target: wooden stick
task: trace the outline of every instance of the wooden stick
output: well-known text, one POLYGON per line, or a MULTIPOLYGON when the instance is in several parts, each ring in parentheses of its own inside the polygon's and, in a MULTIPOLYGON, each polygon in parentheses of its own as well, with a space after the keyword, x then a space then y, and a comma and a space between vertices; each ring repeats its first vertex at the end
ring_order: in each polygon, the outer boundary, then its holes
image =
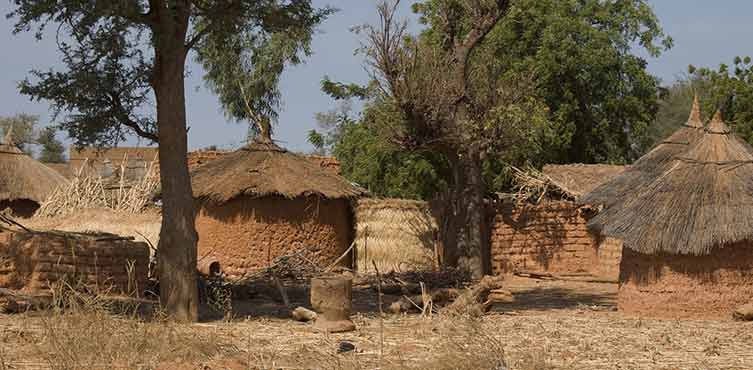
POLYGON ((384 317, 383 306, 381 276, 376 264, 372 259, 372 263, 377 275, 378 300, 380 318, 380 353, 379 357, 381 362, 383 357, 384 341, 384 317))

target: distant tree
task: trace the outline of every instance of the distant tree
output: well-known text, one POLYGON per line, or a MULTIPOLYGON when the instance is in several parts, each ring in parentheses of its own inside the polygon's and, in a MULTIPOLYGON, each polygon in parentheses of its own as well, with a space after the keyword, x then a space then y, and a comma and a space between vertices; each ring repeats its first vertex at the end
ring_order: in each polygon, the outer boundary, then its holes
POLYGON ((8 16, 16 20, 14 33, 35 30, 40 39, 47 25, 56 27, 64 71, 32 71, 34 81, 26 80, 21 85, 21 92, 34 98, 50 100, 57 115, 67 113, 59 124, 78 145, 112 145, 132 133, 158 143, 163 204, 163 212, 159 251, 159 270, 161 303, 171 318, 182 321, 196 321, 198 316, 198 291, 196 281, 197 237, 194 225, 195 213, 187 162, 187 135, 185 93, 186 59, 193 51, 206 71, 207 82, 224 103, 236 91, 245 91, 246 101, 254 103, 264 113, 265 105, 274 105, 274 90, 278 79, 281 54, 289 57, 300 41, 305 43, 313 25, 318 24, 331 10, 313 8, 310 0, 142 0, 104 1, 13 0, 14 8, 8 16))
MULTIPOLYGON (((552 132, 545 139, 543 157, 534 161, 541 163, 599 163, 603 162, 628 163, 635 159, 644 151, 649 128, 658 109, 657 100, 659 81, 646 70, 647 62, 635 52, 637 47, 644 49, 647 54, 655 57, 673 45, 672 39, 664 34, 658 19, 647 0, 604 1, 600 0, 516 0, 509 13, 487 37, 487 44, 501 69, 513 73, 532 73, 536 75, 535 93, 544 100, 549 110, 552 132)), ((442 18, 430 17, 426 20, 434 26, 427 32, 431 32, 444 22, 442 18)), ((435 0, 428 3, 441 3, 445 0, 435 0)))
POLYGON ((717 69, 689 67, 690 77, 695 81, 702 81, 705 88, 706 94, 701 101, 702 105, 702 110, 707 116, 711 116, 715 110, 721 110, 725 120, 737 134, 748 142, 753 144, 753 64, 750 57, 736 57, 731 65, 721 64, 717 69))
POLYGON ((483 160, 492 153, 504 151, 520 139, 529 128, 546 121, 544 107, 532 94, 529 76, 508 74, 499 68, 487 43, 487 37, 507 15, 511 5, 509 1, 433 1, 422 3, 415 7, 425 22, 433 26, 430 31, 415 38, 406 33, 406 24, 396 19, 397 1, 379 3, 380 24, 363 28, 367 38, 365 49, 369 65, 384 99, 392 102, 404 120, 403 126, 392 125, 391 139, 408 152, 431 151, 443 155, 452 174, 445 201, 448 206, 441 233, 447 261, 471 272, 474 277, 481 277, 488 269, 483 256, 486 244, 483 232, 485 219, 483 200, 487 190, 483 175, 483 160))
POLYGON ((41 162, 50 163, 61 163, 65 161, 65 148, 62 142, 59 141, 56 137, 57 128, 49 126, 43 129, 40 132, 36 142, 42 147, 38 158, 41 162))
POLYGON ((0 117, 0 129, 3 135, 0 137, 4 138, 6 133, 11 131, 11 134, 13 142, 18 148, 28 154, 31 154, 32 145, 36 143, 36 127, 39 122, 39 116, 21 113, 14 116, 6 117, 0 117))

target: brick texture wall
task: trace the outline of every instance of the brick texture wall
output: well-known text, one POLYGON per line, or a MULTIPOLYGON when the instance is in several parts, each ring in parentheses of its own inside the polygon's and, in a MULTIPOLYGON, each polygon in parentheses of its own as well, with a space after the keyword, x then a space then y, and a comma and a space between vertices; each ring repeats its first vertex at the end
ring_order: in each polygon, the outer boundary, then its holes
POLYGON ((23 232, 0 230, 0 287, 17 290, 38 290, 47 289, 53 284, 63 279, 73 282, 80 282, 91 288, 99 288, 103 291, 109 290, 115 294, 130 294, 139 292, 146 287, 149 261, 149 247, 144 243, 120 239, 115 240, 110 236, 85 236, 78 234, 23 232))
POLYGON ((498 208, 491 229, 491 256, 493 273, 498 274, 520 271, 546 272, 560 274, 586 274, 615 278, 619 269, 619 256, 615 256, 614 250, 619 248, 614 246, 614 242, 603 243, 589 232, 586 225, 589 215, 587 210, 569 202, 556 202, 552 201, 536 205, 527 205, 518 207, 508 204, 498 208))

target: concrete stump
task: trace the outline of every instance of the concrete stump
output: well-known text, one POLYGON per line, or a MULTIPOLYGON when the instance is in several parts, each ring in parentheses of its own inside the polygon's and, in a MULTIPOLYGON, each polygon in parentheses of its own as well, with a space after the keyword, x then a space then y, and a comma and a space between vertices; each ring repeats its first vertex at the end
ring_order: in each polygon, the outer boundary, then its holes
POLYGON ((350 316, 352 307, 352 279, 338 276, 320 277, 311 279, 311 289, 310 298, 312 306, 318 315, 313 327, 319 330, 333 333, 351 331, 355 330, 355 324, 350 320, 350 316))

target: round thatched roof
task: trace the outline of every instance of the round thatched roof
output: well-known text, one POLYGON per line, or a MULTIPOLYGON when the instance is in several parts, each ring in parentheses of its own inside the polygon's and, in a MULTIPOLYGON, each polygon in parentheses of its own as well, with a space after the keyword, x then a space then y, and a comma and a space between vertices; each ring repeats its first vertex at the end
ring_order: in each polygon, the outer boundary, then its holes
POLYGON ((687 150, 674 156, 658 175, 635 187, 590 221, 590 225, 600 230, 605 235, 623 239, 625 246, 642 253, 651 254, 664 253, 702 255, 709 254, 714 247, 745 240, 753 240, 753 148, 730 132, 718 112, 699 140, 687 150))
POLYGON ((304 157, 287 151, 271 143, 254 143, 203 165, 192 172, 193 197, 219 203, 223 203, 242 195, 256 197, 271 195, 279 195, 289 198, 312 195, 328 198, 352 198, 364 195, 365 191, 354 186, 345 179, 323 168, 317 163, 304 157))
POLYGON ((647 153, 637 160, 621 174, 602 184, 580 198, 579 202, 583 204, 609 206, 625 196, 637 187, 650 181, 660 174, 665 165, 670 162, 676 155, 685 151, 703 136, 703 123, 701 119, 698 97, 695 97, 688 120, 674 133, 659 143, 647 153))
POLYGON ((56 171, 33 159, 12 144, 9 133, 4 142, 0 142, 0 201, 29 200, 39 203, 43 202, 58 186, 68 181, 56 171))

